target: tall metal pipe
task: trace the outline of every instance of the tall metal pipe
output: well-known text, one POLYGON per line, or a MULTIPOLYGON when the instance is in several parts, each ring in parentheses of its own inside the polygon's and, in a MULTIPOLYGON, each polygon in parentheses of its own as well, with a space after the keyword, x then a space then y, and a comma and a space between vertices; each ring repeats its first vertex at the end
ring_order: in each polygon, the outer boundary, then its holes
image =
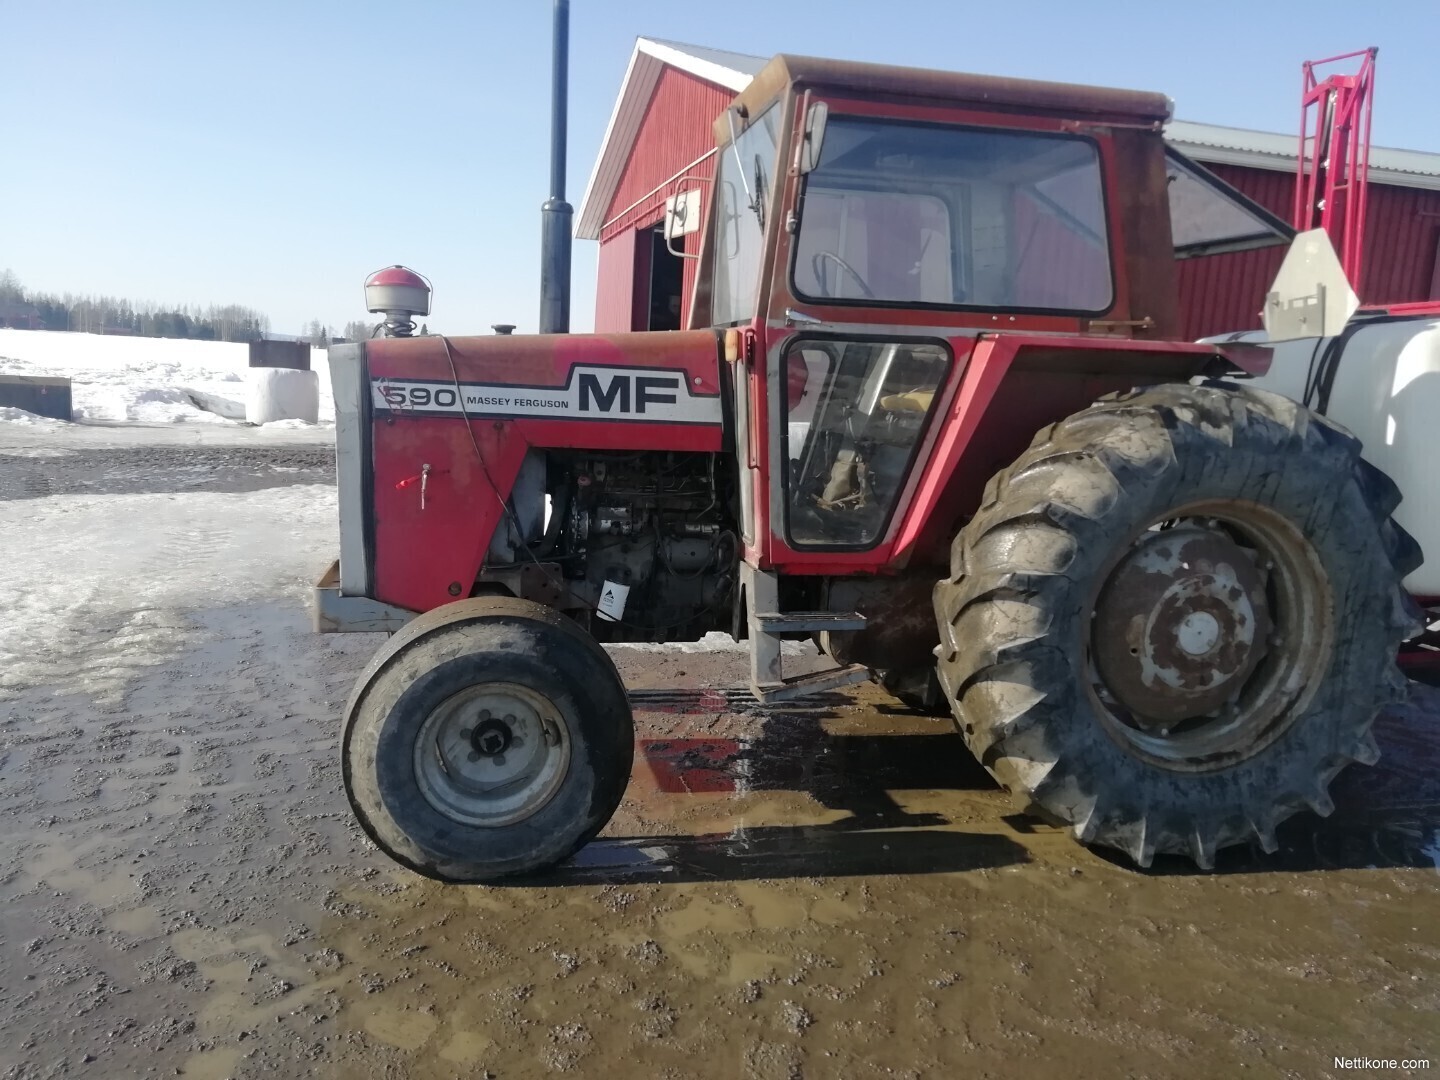
POLYGON ((539 324, 540 333, 568 333, 570 326, 570 294, 572 227, 573 208, 565 200, 568 85, 568 56, 569 0, 554 0, 550 194, 542 206, 541 300, 539 324))

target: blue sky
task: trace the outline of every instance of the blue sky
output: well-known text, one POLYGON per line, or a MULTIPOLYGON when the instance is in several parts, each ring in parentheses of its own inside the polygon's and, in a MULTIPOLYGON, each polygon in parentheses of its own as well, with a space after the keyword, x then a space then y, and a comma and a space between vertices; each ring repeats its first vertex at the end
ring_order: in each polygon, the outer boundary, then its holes
MULTIPOLYGON (((550 3, 546 0, 399 3, 245 0, 93 2, 0 0, 0 262, 33 289, 117 294, 163 302, 246 303, 270 314, 275 331, 296 332, 312 317, 337 326, 363 316, 361 281, 378 266, 403 261, 431 277, 436 288, 431 329, 479 333, 498 321, 533 330, 537 317, 539 212, 548 182, 550 3)), ((1375 113, 1376 144, 1440 151, 1433 75, 1440 16, 1438 0, 1187 2, 888 0, 882 3, 769 0, 573 0, 569 201, 578 205, 636 36, 652 36, 769 56, 778 51, 1158 90, 1174 97, 1180 118, 1288 132, 1297 127, 1300 61, 1373 45, 1380 46, 1375 113)), ((596 244, 576 242, 574 327, 586 330, 592 317, 596 244)))

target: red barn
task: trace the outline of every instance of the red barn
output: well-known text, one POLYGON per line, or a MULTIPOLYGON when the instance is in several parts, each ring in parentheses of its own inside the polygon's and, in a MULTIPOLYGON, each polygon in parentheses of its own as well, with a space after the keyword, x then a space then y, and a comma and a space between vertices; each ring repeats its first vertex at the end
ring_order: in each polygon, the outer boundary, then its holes
MULTIPOLYGON (((1365 255, 1359 294, 1365 303, 1376 305, 1440 299, 1440 154, 1375 147, 1371 152, 1365 255)), ((1176 121, 1167 125, 1167 141, 1257 202, 1288 221, 1291 215, 1298 136, 1176 121)), ((1180 264, 1181 305, 1188 336, 1195 337, 1259 326, 1257 311, 1285 253, 1282 247, 1186 260, 1180 264)))
MULTIPOLYGON (((661 230, 667 202, 681 185, 707 194, 716 161, 712 124, 768 58, 643 38, 637 41, 590 180, 576 216, 576 237, 600 241, 595 324, 596 331, 682 328, 696 277, 697 232, 666 242, 661 230)), ((1440 154, 1377 148, 1371 154, 1371 186, 1361 298, 1372 304, 1440 299, 1440 154)), ((1289 221, 1295 168, 1296 136, 1175 121, 1167 129, 1170 143, 1265 208, 1289 221)), ((1193 338, 1259 326, 1258 312, 1285 250, 1281 247, 1184 259, 1179 273, 1185 337, 1193 338)), ((691 221, 702 220, 708 205, 691 209, 691 221)))

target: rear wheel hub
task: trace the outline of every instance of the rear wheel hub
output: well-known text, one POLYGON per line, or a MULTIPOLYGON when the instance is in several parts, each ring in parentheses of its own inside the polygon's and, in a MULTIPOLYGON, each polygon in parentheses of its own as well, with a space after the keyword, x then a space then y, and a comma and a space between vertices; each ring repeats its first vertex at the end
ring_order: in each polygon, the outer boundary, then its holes
POLYGON ((1264 573, 1255 565, 1255 554, 1219 528, 1187 523, 1147 534, 1129 550, 1111 574, 1099 598, 1091 630, 1094 663, 1106 687, 1136 728, 1163 733, 1190 720, 1220 714, 1235 699, 1267 652, 1272 630, 1264 573))

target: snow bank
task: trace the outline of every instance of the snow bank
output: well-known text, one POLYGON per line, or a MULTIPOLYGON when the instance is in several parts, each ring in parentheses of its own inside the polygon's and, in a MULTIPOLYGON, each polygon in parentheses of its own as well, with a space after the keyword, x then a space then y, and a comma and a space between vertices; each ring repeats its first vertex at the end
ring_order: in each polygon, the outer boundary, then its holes
POLYGON ((5 406, 0 408, 0 422, 14 423, 41 428, 53 428, 61 422, 17 408, 5 406))
MULTIPOLYGON (((713 631, 707 633, 697 640, 663 643, 628 642, 622 643, 608 643, 605 647, 613 649, 627 649, 645 652, 688 653, 734 652, 739 653, 748 652, 749 642, 735 640, 727 633, 713 631)), ((781 643, 782 655, 816 655, 817 649, 810 641, 786 640, 781 643)))
POLYGON ((245 412, 246 420, 254 425, 297 420, 313 423, 318 420, 318 386, 316 372, 273 368, 259 368, 248 371, 248 392, 245 412))
MULTIPOLYGON (((180 422, 227 423, 222 417, 198 407, 186 390, 235 403, 235 416, 245 400, 248 372, 248 345, 236 343, 0 329, 0 373, 27 375, 58 375, 72 378, 73 414, 77 420, 124 422, 180 422)), ((325 350, 311 349, 311 363, 318 385, 318 420, 333 423, 334 412, 325 350)))

